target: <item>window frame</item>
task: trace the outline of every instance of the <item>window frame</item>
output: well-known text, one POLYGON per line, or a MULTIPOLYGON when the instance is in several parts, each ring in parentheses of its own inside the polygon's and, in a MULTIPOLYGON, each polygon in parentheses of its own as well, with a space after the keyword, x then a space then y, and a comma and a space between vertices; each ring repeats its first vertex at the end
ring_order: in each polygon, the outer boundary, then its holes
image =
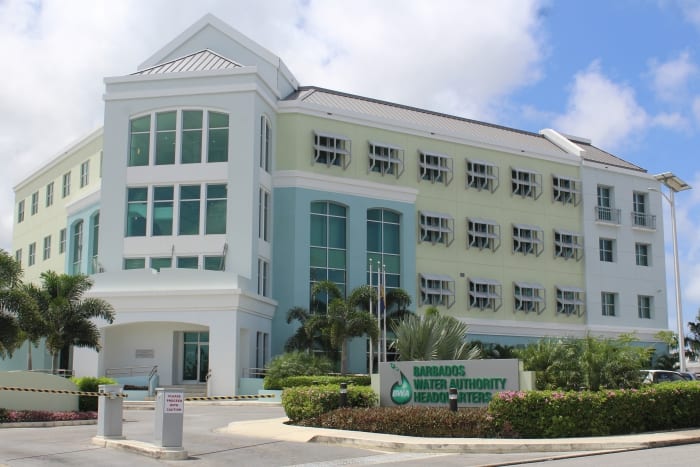
POLYGON ((322 164, 328 167, 335 166, 340 167, 344 170, 349 167, 351 160, 351 139, 345 136, 316 130, 313 133, 313 153, 312 164, 322 164))
POLYGON ((465 189, 473 188, 479 191, 486 190, 492 193, 495 192, 499 185, 499 167, 492 163, 480 160, 465 158, 465 189))
POLYGON ((432 244, 441 243, 446 246, 450 246, 454 240, 454 218, 447 214, 429 211, 419 211, 419 242, 428 242, 432 244))
POLYGON ((400 147, 384 143, 369 141, 368 164, 367 173, 380 173, 382 176, 387 175, 395 175, 396 179, 400 177, 404 170, 404 149, 400 147))
POLYGON ((514 314, 521 310, 526 314, 534 312, 538 315, 542 313, 546 308, 546 293, 545 288, 540 284, 517 281, 513 281, 513 300, 514 298, 513 308, 514 314))
POLYGON ((537 226, 524 224, 512 224, 512 253, 521 253, 525 256, 533 254, 537 257, 539 257, 543 250, 543 230, 537 226), (523 236, 523 232, 530 232, 529 236, 523 236), (518 232, 516 235, 516 229, 518 232))
POLYGON ((600 262, 615 263, 617 258, 616 257, 616 240, 611 238, 601 237, 599 239, 599 258, 600 262), (607 248, 607 243, 609 242, 610 248, 607 248))
POLYGON ((596 198, 595 215, 597 221, 609 224, 620 225, 621 210, 615 208, 614 197, 614 187, 607 185, 598 184, 596 188, 596 198))
POLYGON ((271 214, 271 194, 266 188, 261 186, 259 189, 259 199, 258 222, 258 238, 266 242, 270 242, 271 214))
POLYGON ((647 192, 633 191, 632 210, 631 214, 632 224, 635 227, 652 230, 656 229, 656 216, 649 213, 649 196, 647 192))
POLYGON ((62 177, 62 198, 65 198, 69 196, 71 191, 71 171, 67 171, 69 172, 64 173, 62 177))
POLYGON ((494 312, 498 311, 502 305, 502 286, 500 281, 482 278, 469 278, 467 281, 467 288, 468 308, 482 310, 490 309, 494 312), (476 290, 485 288, 487 290, 476 290))
POLYGON ((637 295, 637 302, 638 318, 651 320, 652 318, 654 303, 653 296, 649 295, 637 295))
POLYGON ((22 223, 25 219, 25 200, 20 200, 17 204, 17 224, 22 223))
POLYGON ((511 196, 518 196, 522 198, 530 198, 536 201, 542 195, 542 175, 534 170, 514 167, 511 167, 511 196))
POLYGON ((269 118, 265 115, 261 115, 260 128, 260 168, 266 172, 270 173, 272 161, 272 126, 269 118))
POLYGON ((419 273, 420 306, 444 306, 449 309, 455 304, 455 281, 450 275, 419 273))
POLYGON ((619 298, 617 293, 611 292, 601 291, 601 310, 602 316, 609 317, 616 317, 619 298))
POLYGON ((648 267, 651 266, 651 244, 647 243, 639 242, 635 242, 635 264, 638 266, 648 267), (644 249, 643 253, 640 251, 642 246, 644 249))
POLYGON ((578 179, 552 174, 552 202, 558 202, 564 205, 571 204, 574 206, 578 206, 581 201, 581 181, 578 179), (566 182, 566 186, 562 186, 562 182, 566 182))
POLYGON ((89 160, 85 160, 87 161, 82 162, 80 168, 80 188, 82 188, 88 185, 89 183, 89 160))
POLYGON ((477 248, 480 250, 487 248, 495 252, 501 246, 501 232, 500 225, 495 221, 485 219, 466 217, 467 233, 467 240, 466 249, 477 248), (485 230, 477 230, 475 226, 484 226, 485 230))
POLYGON ((556 313, 568 316, 576 315, 578 317, 582 317, 585 311, 584 290, 577 287, 563 286, 555 285, 556 293, 556 313))
POLYGON ((42 257, 44 261, 50 259, 51 253, 51 235, 49 235, 44 237, 43 242, 43 253, 42 257))
POLYGON ((429 181, 432 183, 443 183, 446 187, 450 184, 454 176, 454 161, 452 157, 448 155, 430 151, 419 150, 418 165, 418 182, 425 181, 429 181))
POLYGON ((257 293, 262 296, 269 297, 270 291, 269 287, 270 283, 269 281, 270 265, 269 261, 259 256, 258 261, 258 276, 257 293))
POLYGON ((28 247, 27 264, 28 266, 32 266, 36 264, 36 242, 31 242, 28 247))
POLYGON ((583 235, 577 232, 570 231, 559 229, 554 229, 554 258, 573 259, 580 261, 583 257, 583 235))
POLYGON ((67 230, 66 228, 62 228, 59 232, 59 254, 64 254, 66 250, 67 234, 67 230))
POLYGON ((45 194, 45 207, 49 207, 53 205, 54 197, 54 181, 50 182, 46 185, 45 194))
POLYGON ((32 216, 37 214, 38 213, 39 205, 39 193, 40 192, 36 191, 32 193, 31 198, 30 213, 32 216))

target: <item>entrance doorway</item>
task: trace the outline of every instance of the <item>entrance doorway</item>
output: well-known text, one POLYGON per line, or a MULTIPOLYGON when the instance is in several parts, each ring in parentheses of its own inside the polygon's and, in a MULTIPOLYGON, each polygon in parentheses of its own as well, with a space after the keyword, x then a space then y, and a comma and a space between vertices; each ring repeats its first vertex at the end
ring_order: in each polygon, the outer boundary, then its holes
POLYGON ((209 336, 209 332, 184 332, 183 367, 182 378, 183 382, 198 382, 202 383, 206 382, 206 376, 208 372, 209 336))

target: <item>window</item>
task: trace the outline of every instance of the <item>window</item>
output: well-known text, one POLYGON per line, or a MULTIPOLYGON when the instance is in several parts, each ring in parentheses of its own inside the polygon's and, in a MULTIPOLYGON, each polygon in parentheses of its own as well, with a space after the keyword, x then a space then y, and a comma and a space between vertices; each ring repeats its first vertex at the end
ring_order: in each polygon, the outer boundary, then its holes
POLYGON ((538 199, 541 194, 541 175, 532 171, 524 169, 511 168, 511 194, 523 197, 523 198, 528 197, 534 199, 538 199))
POLYGON ((204 256, 204 270, 222 271, 226 270, 225 269, 225 256, 204 256))
POLYGON ((404 165, 404 150, 401 148, 381 143, 369 142, 369 159, 368 172, 376 172, 382 175, 389 174, 395 175, 398 178, 403 171, 404 165))
POLYGON ((269 262, 259 257, 258 262, 258 283, 257 294, 264 296, 269 296, 269 262))
POLYGON ((520 224, 513 224, 513 253, 521 253, 525 255, 532 254, 538 256, 541 254, 543 246, 543 232, 539 227, 520 224))
POLYGON ((501 291, 501 286, 500 282, 488 279, 479 279, 473 278, 468 281, 469 292, 468 290, 469 304, 469 308, 474 308, 482 310, 489 309, 495 312, 502 306, 501 291))
POLYGON ((637 297, 638 307, 638 317, 641 319, 652 319, 652 315, 653 297, 651 296, 640 295, 637 297))
POLYGON ((641 266, 649 266, 649 256, 651 245, 643 243, 635 243, 635 253, 636 265, 641 266))
POLYGON ((648 214, 648 194, 640 192, 633 192, 633 201, 632 222, 634 226, 637 226, 652 229, 656 229, 656 216, 654 215, 648 214))
POLYGON ((265 115, 261 116, 260 141, 260 166, 265 172, 270 172, 271 164, 271 126, 269 119, 265 115))
POLYGON ((259 238, 265 241, 269 241, 270 210, 270 193, 266 190, 260 187, 259 194, 259 219, 258 217, 259 225, 259 238))
POLYGON ((155 257, 150 259, 150 268, 160 272, 161 269, 168 269, 172 267, 172 257, 155 257))
POLYGON ((199 260, 198 256, 178 256, 177 259, 177 268, 184 269, 198 269, 198 260, 199 260))
POLYGON ((18 202, 17 215, 17 223, 20 223, 24 221, 25 211, 25 202, 26 201, 22 200, 18 202))
POLYGON ((152 221, 152 236, 167 236, 172 235, 173 217, 173 210, 174 202, 173 197, 174 191, 173 186, 155 186, 153 190, 152 221))
POLYGON ((21 265, 22 259, 22 249, 19 249, 15 251, 15 261, 19 264, 21 265))
MULTIPOLYGON (((269 339, 269 333, 266 333, 258 331, 256 335, 256 370, 260 371, 266 367, 269 359, 268 355, 269 339)), ((259 373, 256 375, 249 375, 253 377, 261 378, 263 374, 259 373)))
POLYGON ((199 110, 182 110, 182 127, 181 150, 180 160, 182 164, 200 163, 202 159, 203 127, 203 111, 199 110))
POLYGON ((319 282, 327 280, 336 284, 344 295, 346 285, 347 211, 346 207, 331 202, 319 201, 311 203, 310 228, 310 287, 319 282))
POLYGON ((82 261, 83 233, 83 221, 81 220, 76 222, 73 226, 72 233, 72 263, 73 267, 72 274, 78 274, 82 272, 82 267, 81 269, 82 261))
POLYGON ((205 234, 226 234, 227 199, 227 186, 223 184, 206 185, 206 205, 205 234))
POLYGON ((422 211, 420 214, 420 236, 419 240, 422 242, 439 243, 449 246, 454 239, 454 221, 452 217, 448 215, 434 212, 422 211))
POLYGON ((33 242, 29 244, 28 251, 28 266, 31 266, 35 264, 36 258, 36 244, 37 243, 33 242))
POLYGON ((228 161, 229 122, 229 115, 224 113, 212 112, 208 112, 208 121, 209 125, 208 136, 208 153, 207 162, 224 162, 228 161))
POLYGON ((454 291, 455 285, 454 280, 450 276, 433 274, 420 274, 420 305, 427 305, 451 307, 455 303, 454 291))
POLYGON ((125 258, 124 261, 124 270, 140 269, 144 269, 145 267, 145 258, 125 258))
POLYGON ((50 182, 46 187, 45 204, 46 208, 52 205, 53 204, 54 190, 54 182, 50 182))
POLYGON ((578 316, 582 316, 584 303, 583 298, 583 290, 579 288, 556 286, 556 299, 557 313, 563 314, 567 316, 575 315, 578 316))
POLYGON ((43 240, 43 260, 46 260, 50 258, 51 254, 51 236, 49 235, 50 236, 45 236, 43 240))
POLYGON ((613 191, 612 187, 599 185, 597 187, 597 196, 596 217, 598 221, 615 224, 620 224, 620 209, 614 209, 613 198, 613 191))
POLYGON ((614 252, 615 248, 615 240, 611 239, 601 238, 599 240, 599 247, 600 261, 605 262, 615 262, 615 256, 614 252))
POLYGON ((612 317, 616 316, 617 298, 617 294, 608 292, 601 292, 602 315, 612 317))
POLYGON ((543 312, 545 308, 545 290, 541 285, 533 283, 518 282, 514 282, 514 312, 523 311, 526 313, 531 312, 535 312, 539 314, 543 312))
POLYGON ((200 227, 200 195, 201 189, 200 185, 180 185, 179 217, 179 235, 198 235, 200 227))
MULTIPOLYGON (((383 277, 385 285, 388 289, 401 287, 401 251, 400 247, 401 237, 401 217, 399 213, 386 209, 368 209, 367 214, 367 266, 370 259, 374 264, 383 266, 383 277)), ((368 283, 378 284, 377 269, 373 269, 373 277, 368 277, 368 283)))
POLYGON ((146 230, 148 188, 144 187, 127 188, 127 209, 126 232, 126 237, 139 236, 146 236, 146 230))
POLYGON ((31 215, 33 215, 37 214, 39 205, 39 195, 38 191, 31 194, 31 215))
POLYGON ((80 188, 84 187, 89 184, 89 160, 87 160, 82 163, 80 167, 80 188))
POLYGON ((62 197, 64 198, 70 195, 71 183, 71 172, 68 172, 63 175, 62 180, 62 197))
POLYGON ((151 115, 135 118, 130 121, 130 149, 128 166, 145 166, 149 164, 150 143, 151 115))
POLYGON ((419 180, 429 181, 432 183, 443 183, 449 186, 453 178, 453 160, 451 156, 430 152, 420 151, 418 164, 419 176, 419 180))
POLYGON ((480 191, 483 190, 487 190, 491 192, 495 191, 498 185, 498 167, 487 162, 466 159, 466 188, 474 188, 480 191))
POLYGON ((582 257, 583 244, 582 246, 583 239, 580 234, 573 232, 561 230, 554 230, 554 256, 566 259, 571 259, 580 260, 582 257))
POLYGON ((351 140, 343 136, 335 135, 328 133, 314 132, 314 163, 326 164, 329 168, 331 165, 341 167, 345 169, 349 166, 351 159, 351 140))
POLYGON ((495 221, 473 218, 467 218, 467 231, 468 235, 467 240, 467 248, 490 249, 494 252, 500 245, 500 227, 495 221))
POLYGON ((92 244, 90 247, 90 251, 91 255, 90 258, 91 262, 90 267, 90 273, 97 273, 104 272, 102 265, 98 262, 99 239, 99 223, 100 215, 97 211, 90 219, 92 236, 91 240, 92 244))
POLYGON ((156 113, 155 153, 155 165, 170 165, 175 163, 176 126, 177 112, 173 111, 156 113))
POLYGON ((65 252, 66 248, 66 241, 67 233, 65 228, 64 228, 60 230, 59 235, 59 254, 61 254, 65 252))
POLYGON ((580 185, 580 181, 575 179, 553 175, 552 174, 553 200, 555 202, 559 202, 565 205, 570 204, 577 206, 580 201, 581 192, 580 185))

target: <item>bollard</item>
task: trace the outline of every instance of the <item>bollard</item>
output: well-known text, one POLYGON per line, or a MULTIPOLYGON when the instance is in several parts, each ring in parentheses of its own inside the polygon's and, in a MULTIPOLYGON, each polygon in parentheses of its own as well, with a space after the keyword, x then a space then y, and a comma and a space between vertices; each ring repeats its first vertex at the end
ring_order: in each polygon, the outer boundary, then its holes
POLYGON ((450 388, 449 389, 449 407, 450 411, 456 412, 458 408, 458 396, 457 389, 453 387, 452 387, 450 388))
POLYGON ((114 397, 114 394, 120 394, 122 391, 122 386, 118 385, 98 385, 99 392, 107 393, 112 395, 98 397, 98 427, 97 436, 101 438, 123 439, 122 429, 123 407, 123 397, 114 397))
POLYGON ((182 448, 182 443, 184 408, 184 393, 183 389, 174 389, 156 388, 155 438, 156 444, 162 447, 173 448, 182 448))
POLYGON ((347 383, 341 381, 340 386, 340 407, 346 407, 347 405, 347 383))

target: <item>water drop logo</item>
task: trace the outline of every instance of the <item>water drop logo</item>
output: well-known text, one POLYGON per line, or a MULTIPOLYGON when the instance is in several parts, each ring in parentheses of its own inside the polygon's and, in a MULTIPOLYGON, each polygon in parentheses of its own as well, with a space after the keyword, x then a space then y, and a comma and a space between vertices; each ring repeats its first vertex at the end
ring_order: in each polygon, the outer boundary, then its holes
POLYGON ((401 382, 397 382, 392 385, 390 397, 393 402, 398 405, 402 405, 407 403, 411 400, 412 394, 412 390, 410 385, 408 381, 402 372, 400 372, 401 382))

